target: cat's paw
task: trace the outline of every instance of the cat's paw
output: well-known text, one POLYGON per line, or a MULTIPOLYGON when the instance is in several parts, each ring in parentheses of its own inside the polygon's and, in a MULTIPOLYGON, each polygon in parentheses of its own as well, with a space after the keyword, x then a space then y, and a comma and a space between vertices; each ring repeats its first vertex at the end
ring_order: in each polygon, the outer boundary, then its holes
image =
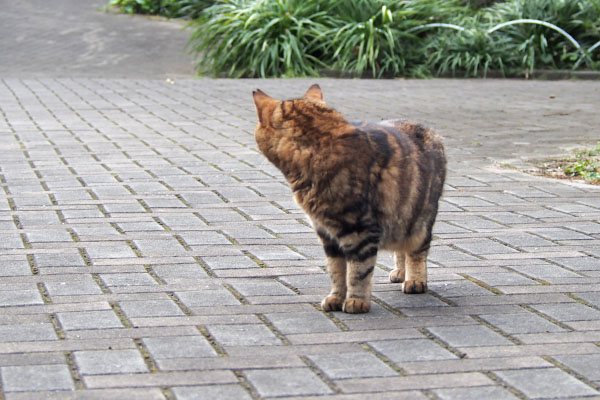
POLYGON ((400 283, 404 282, 405 274, 404 270, 396 269, 389 274, 389 278, 392 283, 400 283))
POLYGON ((413 294, 424 293, 427 289, 427 283, 423 281, 411 280, 409 280, 404 282, 402 288, 403 292, 409 294, 413 294))
POLYGON ((343 307, 344 300, 345 299, 334 295, 330 295, 323 299, 323 300, 321 304, 322 309, 325 311, 341 311, 343 307))
POLYGON ((365 313, 369 312, 370 308, 370 303, 364 300, 356 298, 350 298, 346 299, 343 305, 343 311, 347 313, 357 314, 360 313, 365 313))

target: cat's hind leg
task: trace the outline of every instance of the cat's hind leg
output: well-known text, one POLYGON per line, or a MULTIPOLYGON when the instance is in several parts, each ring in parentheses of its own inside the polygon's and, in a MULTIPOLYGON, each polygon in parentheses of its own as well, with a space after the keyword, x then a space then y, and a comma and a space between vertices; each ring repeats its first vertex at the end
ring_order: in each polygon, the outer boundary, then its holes
POLYGON ((331 282, 331 293, 322 301, 321 306, 324 311, 342 311, 343 306, 346 296, 347 289, 346 282, 346 273, 347 266, 345 257, 337 242, 329 237, 325 232, 318 230, 317 232, 323 244, 327 259, 327 270, 330 276, 331 282))
POLYGON ((389 278, 391 282, 396 283, 400 283, 404 282, 405 278, 405 267, 406 257, 404 251, 395 251, 394 254, 395 269, 390 273, 389 278))
POLYGON ((379 237, 377 230, 366 230, 359 234, 345 240, 341 240, 343 250, 347 260, 347 269, 346 278, 347 290, 346 299, 343 306, 343 311, 349 313, 367 313, 370 309, 370 302, 372 285, 371 281, 374 271, 378 251, 379 237))
POLYGON ((427 251, 423 251, 425 252, 411 253, 406 256, 406 275, 402 287, 404 293, 424 293, 427 288, 427 272, 426 267, 427 251))

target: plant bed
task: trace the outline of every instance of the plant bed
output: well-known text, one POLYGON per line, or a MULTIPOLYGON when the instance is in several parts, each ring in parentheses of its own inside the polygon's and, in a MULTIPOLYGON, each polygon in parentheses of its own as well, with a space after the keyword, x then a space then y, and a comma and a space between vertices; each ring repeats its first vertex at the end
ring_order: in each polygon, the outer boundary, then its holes
POLYGON ((564 158, 539 161, 534 163, 535 169, 527 172, 554 178, 574 180, 596 185, 600 185, 600 142, 593 148, 575 151, 573 154, 564 158))

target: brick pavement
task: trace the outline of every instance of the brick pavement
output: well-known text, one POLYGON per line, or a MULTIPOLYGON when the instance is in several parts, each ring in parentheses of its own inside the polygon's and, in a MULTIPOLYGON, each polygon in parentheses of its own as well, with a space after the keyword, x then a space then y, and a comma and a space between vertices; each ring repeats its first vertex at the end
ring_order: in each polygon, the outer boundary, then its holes
POLYGON ((600 188, 535 177, 501 165, 504 161, 515 164, 598 138, 600 82, 549 82, 449 80, 409 81, 337 80, 211 80, 115 79, 108 77, 57 78, 52 76, 15 76, 0 78, 0 187, 0 374, 3 399, 75 398, 130 399, 472 399, 599 398, 600 391, 600 188), (374 303, 370 314, 323 313, 318 306, 329 285, 319 242, 293 201, 282 177, 257 151, 252 133, 256 118, 250 94, 257 86, 276 97, 298 96, 314 81, 322 85, 327 101, 349 116, 374 120, 401 116, 425 122, 445 136, 450 170, 429 263, 430 290, 424 295, 405 295, 386 278, 393 264, 390 255, 382 254, 375 272, 374 303))

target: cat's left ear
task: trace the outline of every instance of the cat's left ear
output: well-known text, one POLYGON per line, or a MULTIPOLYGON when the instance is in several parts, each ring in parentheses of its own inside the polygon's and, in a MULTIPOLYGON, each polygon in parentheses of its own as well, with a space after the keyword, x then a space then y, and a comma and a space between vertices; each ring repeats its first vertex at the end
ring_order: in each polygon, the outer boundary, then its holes
POLYGON ((313 84, 307 91, 304 95, 303 98, 315 100, 319 101, 323 101, 323 94, 321 89, 319 85, 317 84, 313 84))
POLYGON ((269 113, 272 112, 273 106, 274 104, 278 103, 278 101, 270 97, 265 93, 259 89, 256 89, 253 93, 254 102, 256 107, 258 117, 260 124, 264 126, 267 125, 267 121, 269 113))

